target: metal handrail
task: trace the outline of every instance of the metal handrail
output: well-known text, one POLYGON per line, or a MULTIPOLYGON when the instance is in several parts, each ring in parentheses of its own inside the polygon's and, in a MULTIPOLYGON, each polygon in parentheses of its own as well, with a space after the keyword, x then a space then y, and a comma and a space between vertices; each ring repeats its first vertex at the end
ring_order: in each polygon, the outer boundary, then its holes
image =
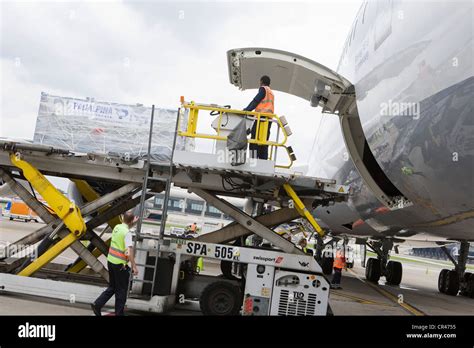
POLYGON ((210 104, 201 104, 193 102, 186 102, 182 101, 182 110, 189 110, 187 122, 185 130, 181 130, 181 123, 184 112, 179 113, 178 135, 180 136, 193 138, 208 139, 219 141, 223 141, 227 140, 227 136, 221 135, 221 130, 222 118, 225 113, 230 113, 238 115, 243 118, 256 121, 256 137, 248 139, 249 144, 265 145, 270 147, 270 159, 275 148, 281 147, 285 149, 289 159, 289 164, 285 165, 275 164, 275 167, 282 168, 290 168, 293 163, 293 159, 287 146, 285 145, 288 139, 288 135, 279 116, 275 114, 261 112, 237 110, 210 104), (200 110, 215 112, 219 120, 218 127, 216 130, 217 134, 209 134, 196 132, 199 118, 198 115, 200 110), (262 127, 268 127, 268 122, 276 123, 278 132, 282 132, 284 138, 280 141, 271 141, 267 140, 265 130, 261 136, 260 131, 262 127))

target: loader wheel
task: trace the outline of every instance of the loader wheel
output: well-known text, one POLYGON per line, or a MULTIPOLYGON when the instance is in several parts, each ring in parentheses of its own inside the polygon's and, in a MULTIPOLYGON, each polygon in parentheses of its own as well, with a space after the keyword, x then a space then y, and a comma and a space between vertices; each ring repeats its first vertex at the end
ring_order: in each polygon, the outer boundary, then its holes
POLYGON ((235 315, 239 314, 242 302, 242 295, 240 289, 234 285, 224 281, 217 281, 208 285, 203 291, 200 297, 200 306, 201 310, 204 315, 227 316, 235 315))

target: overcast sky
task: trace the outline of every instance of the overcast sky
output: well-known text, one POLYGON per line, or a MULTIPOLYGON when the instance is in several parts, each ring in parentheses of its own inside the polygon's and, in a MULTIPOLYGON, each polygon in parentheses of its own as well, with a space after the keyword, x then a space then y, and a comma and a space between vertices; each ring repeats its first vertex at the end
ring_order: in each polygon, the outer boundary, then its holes
MULTIPOLYGON (((331 0, 306 2, 256 2, 165 2, 161 1, 123 2, 96 1, 92 2, 0 2, 1 45, 0 96, 0 136, 32 139, 41 92, 78 98, 93 97, 97 100, 129 104, 139 103, 163 107, 178 108, 180 96, 203 103, 231 104, 235 108, 244 108, 255 95, 256 90, 240 91, 228 82, 226 53, 229 49, 243 47, 265 47, 286 50, 309 58, 336 70, 345 39, 362 0, 342 1, 331 0)), ((294 148, 300 165, 306 162, 322 115, 306 101, 280 92, 276 92, 276 113, 286 115, 295 134, 288 141, 294 148)))

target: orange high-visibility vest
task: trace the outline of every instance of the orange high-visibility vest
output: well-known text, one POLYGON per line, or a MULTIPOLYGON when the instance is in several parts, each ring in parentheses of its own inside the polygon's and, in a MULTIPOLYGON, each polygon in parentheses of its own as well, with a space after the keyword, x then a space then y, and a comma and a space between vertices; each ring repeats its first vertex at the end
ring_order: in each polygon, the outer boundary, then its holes
POLYGON ((257 106, 255 109, 255 112, 274 113, 274 96, 272 90, 267 86, 262 86, 264 87, 266 92, 265 96, 257 106))
POLYGON ((345 258, 342 253, 341 251, 337 251, 336 256, 334 259, 333 268, 337 268, 341 269, 345 267, 345 258))

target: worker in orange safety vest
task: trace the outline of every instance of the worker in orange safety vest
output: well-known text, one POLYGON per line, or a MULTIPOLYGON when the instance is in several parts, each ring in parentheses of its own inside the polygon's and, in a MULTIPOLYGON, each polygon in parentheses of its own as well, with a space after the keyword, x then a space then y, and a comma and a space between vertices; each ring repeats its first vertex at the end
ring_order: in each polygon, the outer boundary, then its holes
POLYGON ((347 267, 345 258, 345 254, 341 247, 337 247, 336 253, 334 258, 333 267, 334 272, 331 284, 331 288, 336 289, 341 289, 340 283, 341 283, 342 274, 342 270, 343 268, 347 270, 347 267))
MULTIPOLYGON (((251 102, 243 111, 251 111, 274 114, 274 95, 270 87, 271 78, 265 75, 260 78, 260 87, 258 93, 251 102)), ((251 157, 266 160, 268 159, 268 145, 264 145, 250 144, 249 147, 251 157)), ((265 121, 266 118, 262 118, 260 122, 259 133, 265 130, 263 126, 268 124, 266 139, 267 141, 270 135, 271 122, 265 121)), ((257 139, 257 124, 256 120, 253 124, 251 131, 251 139, 257 139)))

